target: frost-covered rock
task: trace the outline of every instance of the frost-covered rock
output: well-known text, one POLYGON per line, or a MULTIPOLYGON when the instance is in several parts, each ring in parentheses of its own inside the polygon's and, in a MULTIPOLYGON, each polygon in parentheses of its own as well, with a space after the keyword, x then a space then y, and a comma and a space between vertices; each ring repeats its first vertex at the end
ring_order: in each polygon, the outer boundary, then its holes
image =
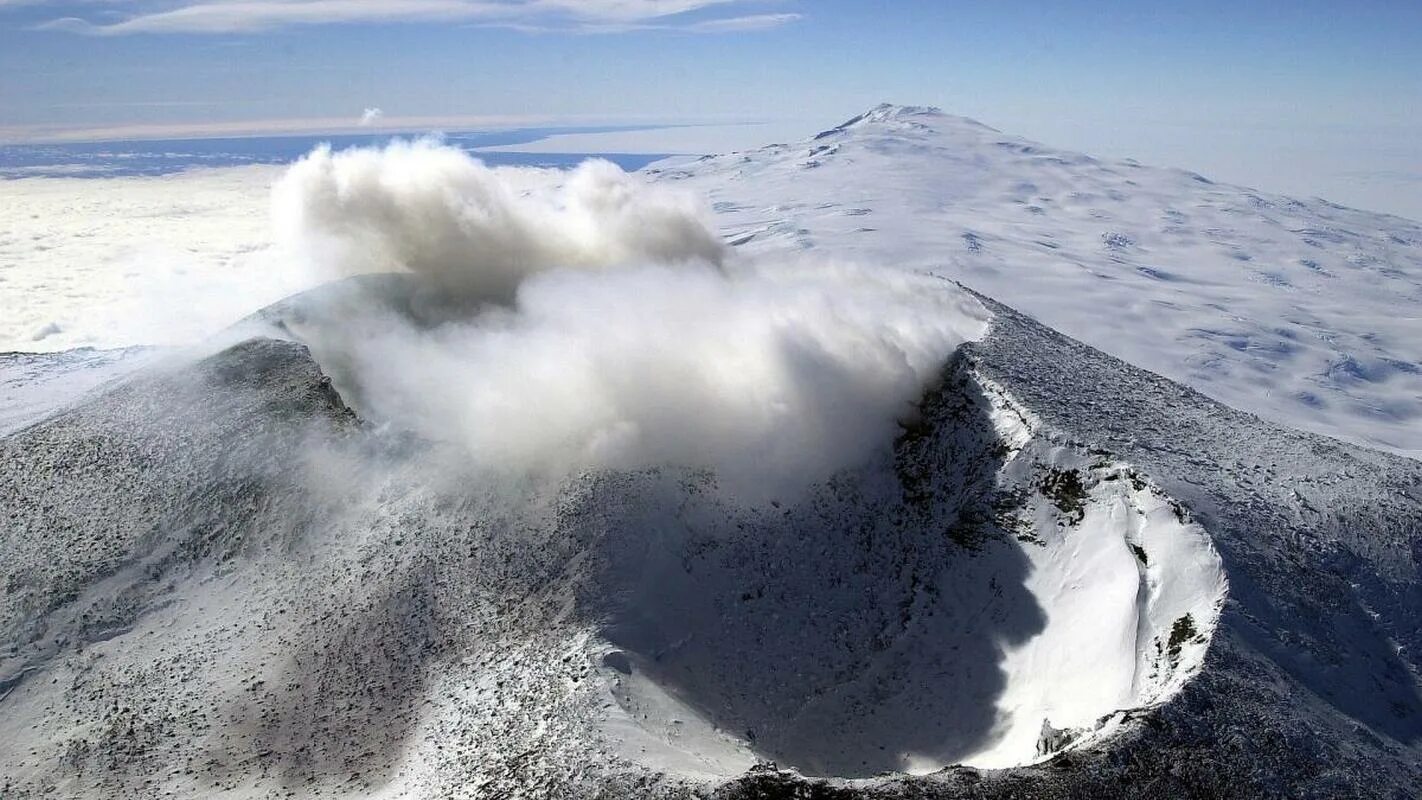
POLYGON ((550 486, 467 473, 448 449, 359 423, 299 344, 253 339, 187 367, 165 362, 56 417, 0 440, 0 499, 7 511, 0 746, 6 796, 146 794, 276 796, 763 796, 804 791, 837 796, 1137 796, 1142 785, 1161 796, 1398 796, 1418 781, 1417 581, 1418 463, 1271 426, 1110 358, 988 301, 995 316, 986 338, 965 347, 900 436, 872 460, 793 500, 749 507, 718 491, 715 475, 674 469, 586 473, 550 486))

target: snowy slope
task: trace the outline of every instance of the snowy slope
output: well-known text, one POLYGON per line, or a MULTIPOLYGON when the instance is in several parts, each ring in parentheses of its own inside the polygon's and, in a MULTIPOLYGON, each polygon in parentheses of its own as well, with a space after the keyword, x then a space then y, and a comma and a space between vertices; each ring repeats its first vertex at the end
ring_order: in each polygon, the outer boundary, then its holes
POLYGON ((0 353, 0 435, 7 434, 39 420, 82 397, 86 394, 154 360, 159 353, 154 349, 137 347, 117 350, 100 350, 82 348, 56 353, 0 353))
POLYGON ((1324 201, 1294 199, 1216 183, 1193 173, 1104 160, 1049 148, 934 109, 885 105, 804 141, 651 168, 661 177, 708 196, 728 239, 751 253, 809 250, 842 258, 935 271, 1000 300, 1115 356, 1185 383, 1235 407, 1296 427, 1399 451, 1422 451, 1422 223, 1345 208, 1324 201))
POLYGON ((957 762, 1000 767, 1031 763, 1113 733, 1128 712, 1167 701, 1200 666, 1224 595, 1220 564, 1202 528, 1175 515, 1161 492, 1126 465, 1050 439, 1029 413, 955 364, 912 430, 878 448, 871 462, 787 503, 748 507, 718 489, 716 476, 680 468, 581 475, 551 487, 469 469, 458 453, 360 428, 300 345, 253 339, 186 368, 149 369, 107 394, 0 442, 0 493, 13 513, 3 552, 9 591, 0 603, 4 719, 0 761, 19 795, 56 784, 72 795, 119 792, 148 782, 184 794, 231 786, 264 797, 297 778, 312 795, 440 795, 496 780, 512 753, 535 752, 541 764, 517 791, 544 783, 587 792, 586 771, 665 774, 670 785, 714 786, 770 760, 816 775, 866 779, 883 772, 932 773, 957 762))
POLYGON ((0 598, 0 772, 6 797, 230 794, 240 797, 684 797, 827 796, 850 797, 1120 797, 1148 784, 1161 796, 1401 797, 1421 778, 1422 692, 1418 663, 1418 462, 1274 427, 1072 341, 996 305, 990 331, 953 361, 913 422, 865 463, 788 502, 749 507, 718 491, 715 475, 677 468, 583 473, 553 486, 476 470, 457 451, 357 419, 300 344, 252 339, 189 366, 150 367, 108 393, 0 441, 0 500, 10 514, 0 553, 7 594, 0 598))

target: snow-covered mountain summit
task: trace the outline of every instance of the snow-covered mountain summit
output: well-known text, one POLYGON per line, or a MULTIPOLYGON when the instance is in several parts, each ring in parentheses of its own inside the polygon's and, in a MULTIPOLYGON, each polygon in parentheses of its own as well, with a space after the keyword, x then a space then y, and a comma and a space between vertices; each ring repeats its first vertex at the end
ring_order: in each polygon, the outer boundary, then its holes
POLYGON ((1219 183, 1190 172, 1097 158, 1044 146, 935 109, 884 104, 798 143, 656 166, 652 171, 711 197, 728 242, 755 253, 810 250, 836 258, 930 270, 993 296, 1118 357, 1186 383, 1223 402, 1293 426, 1403 452, 1422 451, 1422 289, 1422 225, 1414 221, 1342 207, 1320 199, 1295 199, 1219 183))
POLYGON ((913 106, 882 103, 861 114, 855 116, 835 127, 817 134, 814 139, 825 139, 847 131, 878 125, 882 127, 891 126, 911 130, 943 129, 950 125, 957 125, 984 128, 988 127, 970 118, 947 115, 941 108, 930 106, 913 106))

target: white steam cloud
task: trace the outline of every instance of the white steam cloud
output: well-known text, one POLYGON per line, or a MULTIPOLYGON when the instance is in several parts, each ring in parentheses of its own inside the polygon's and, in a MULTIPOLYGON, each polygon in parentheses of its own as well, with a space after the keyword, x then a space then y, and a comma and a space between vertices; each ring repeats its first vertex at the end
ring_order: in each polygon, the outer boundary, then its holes
POLYGON ((527 275, 554 268, 599 268, 636 263, 721 262, 723 246, 707 224, 704 209, 689 196, 652 187, 605 160, 589 160, 568 174, 544 170, 492 169, 460 150, 431 140, 394 143, 384 149, 356 149, 333 153, 328 147, 319 148, 292 167, 274 189, 274 211, 279 239, 339 273, 350 274, 403 270, 433 281, 448 291, 480 299, 508 299, 527 275), (551 173, 567 180, 552 190, 534 188, 551 173))
POLYGON ((490 169, 451 148, 423 142, 341 153, 320 149, 294 167, 275 192, 275 206, 286 235, 349 272, 409 271, 444 292, 487 301, 454 318, 416 320, 394 305, 331 306, 292 326, 364 416, 464 446, 478 467, 554 472, 595 467, 630 468, 673 465, 715 470, 723 487, 760 499, 796 489, 864 459, 874 448, 885 445, 956 346, 983 333, 986 313, 977 302, 947 282, 906 271, 811 262, 760 264, 727 260, 695 199, 656 187, 605 162, 588 162, 549 186, 549 174, 490 169))

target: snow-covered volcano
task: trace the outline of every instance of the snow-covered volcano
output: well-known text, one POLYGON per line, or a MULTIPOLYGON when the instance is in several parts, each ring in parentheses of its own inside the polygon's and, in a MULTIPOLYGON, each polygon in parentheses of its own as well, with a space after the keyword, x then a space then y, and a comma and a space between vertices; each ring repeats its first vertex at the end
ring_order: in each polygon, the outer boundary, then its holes
POLYGON ((1124 788, 1151 781, 1173 795, 1391 796, 1417 779, 1418 722, 1416 533, 1422 517, 1418 463, 1266 425, 995 307, 986 337, 964 347, 899 435, 868 461, 792 501, 746 506, 718 491, 715 474, 674 468, 585 473, 552 485, 470 472, 462 453, 358 420, 299 343, 253 338, 192 365, 159 363, 62 414, 0 440, 0 488, 7 511, 2 758, 7 796, 234 793, 240 796, 760 796, 826 790, 849 796, 1134 796, 1124 788))
MULTIPOLYGON (((1105 450, 1066 440, 957 356, 894 441, 883 441, 865 463, 787 500, 748 504, 721 489, 717 474, 680 468, 584 473, 546 485, 472 467, 453 446, 407 441, 391 420, 363 429, 300 345, 254 338, 190 366, 154 366, 110 393, 6 439, 3 456, 13 535, 7 540, 7 739, 53 755, 5 754, 22 787, 45 786, 61 753, 82 752, 75 776, 107 791, 143 779, 184 794, 228 784, 207 765, 154 777, 155 763, 260 761, 237 785, 259 796, 298 778, 314 793, 404 792, 420 796, 486 784, 510 751, 536 751, 551 780, 566 781, 594 764, 711 786, 773 762, 816 776, 863 779, 886 773, 928 774, 956 764, 998 768, 1029 764, 1111 737, 1134 715, 1168 700, 1200 668, 1225 595, 1224 571, 1205 530, 1145 475, 1105 450)), ((312 333, 320 292, 264 315, 272 331, 312 333)))
MULTIPOLYGON (((1208 536, 1171 497, 1109 452, 1055 441, 1032 413, 951 356, 928 392, 867 457, 804 494, 778 479, 769 498, 726 470, 679 471, 673 485, 646 477, 599 486, 588 502, 603 505, 608 485, 637 496, 585 534, 597 553, 576 575, 582 614, 596 623, 586 648, 604 665, 617 706, 600 727, 623 755, 648 767, 688 776, 729 778, 767 759, 817 775, 860 777, 886 772, 928 773, 954 763, 1008 767, 1037 761, 1114 727, 1123 712, 1164 702, 1198 667, 1224 595, 1224 578, 1208 536)), ((356 414, 381 426, 403 427, 373 396, 358 355, 336 334, 345 328, 380 329, 382 313, 421 317, 418 283, 384 278, 358 279, 303 295, 265 311, 245 333, 276 332, 308 343, 356 414)), ((732 466, 764 483, 773 479, 746 463, 732 466)), ((942 283, 919 291, 961 293, 942 283)), ((837 405, 841 390, 820 382, 837 405)))
MULTIPOLYGON (((1254 194, 1180 174, 1050 152, 931 110, 881 107, 801 144, 658 167, 657 180, 710 195, 734 249, 767 262, 627 271, 596 260, 574 278, 546 267, 513 302, 430 304, 425 283, 408 275, 351 280, 282 302, 193 352, 6 356, 8 393, 23 400, 0 440, 0 796, 476 797, 1407 797, 1422 780, 1422 538, 1420 462, 1268 423, 1066 336, 1000 302, 1006 297, 1077 333, 1138 332, 1099 343, 1119 356, 1175 363, 1218 340, 1178 327, 1237 313, 1252 335, 1289 312, 1243 258, 1228 273, 1210 248, 1249 237, 1283 253, 1292 239, 1335 260, 1397 240, 1388 266, 1317 261, 1338 291, 1293 289, 1335 330, 1259 374, 1363 349, 1383 363, 1411 364, 1396 336, 1370 334, 1345 306, 1387 307, 1378 287, 1411 285, 1415 224, 1254 194), (554 465, 499 446, 521 425, 578 455, 554 465), (812 480, 775 481, 786 430, 794 452, 814 452, 812 480), (803 270, 848 259, 874 268, 803 270)), ((441 221, 436 270, 461 254, 468 232, 442 183, 410 218, 441 221)), ((1331 410, 1384 399, 1415 378, 1400 366, 1367 382, 1334 381, 1331 410)), ((1410 400, 1361 429, 1345 414, 1312 422, 1402 446, 1410 400)), ((1262 384, 1211 378, 1189 379, 1299 423, 1294 406, 1262 407, 1262 384)), ((1259 351, 1223 344, 1215 372, 1237 377, 1259 351)), ((378 193, 361 236, 395 214, 378 193)), ((613 198, 636 191, 612 175, 613 198)))

